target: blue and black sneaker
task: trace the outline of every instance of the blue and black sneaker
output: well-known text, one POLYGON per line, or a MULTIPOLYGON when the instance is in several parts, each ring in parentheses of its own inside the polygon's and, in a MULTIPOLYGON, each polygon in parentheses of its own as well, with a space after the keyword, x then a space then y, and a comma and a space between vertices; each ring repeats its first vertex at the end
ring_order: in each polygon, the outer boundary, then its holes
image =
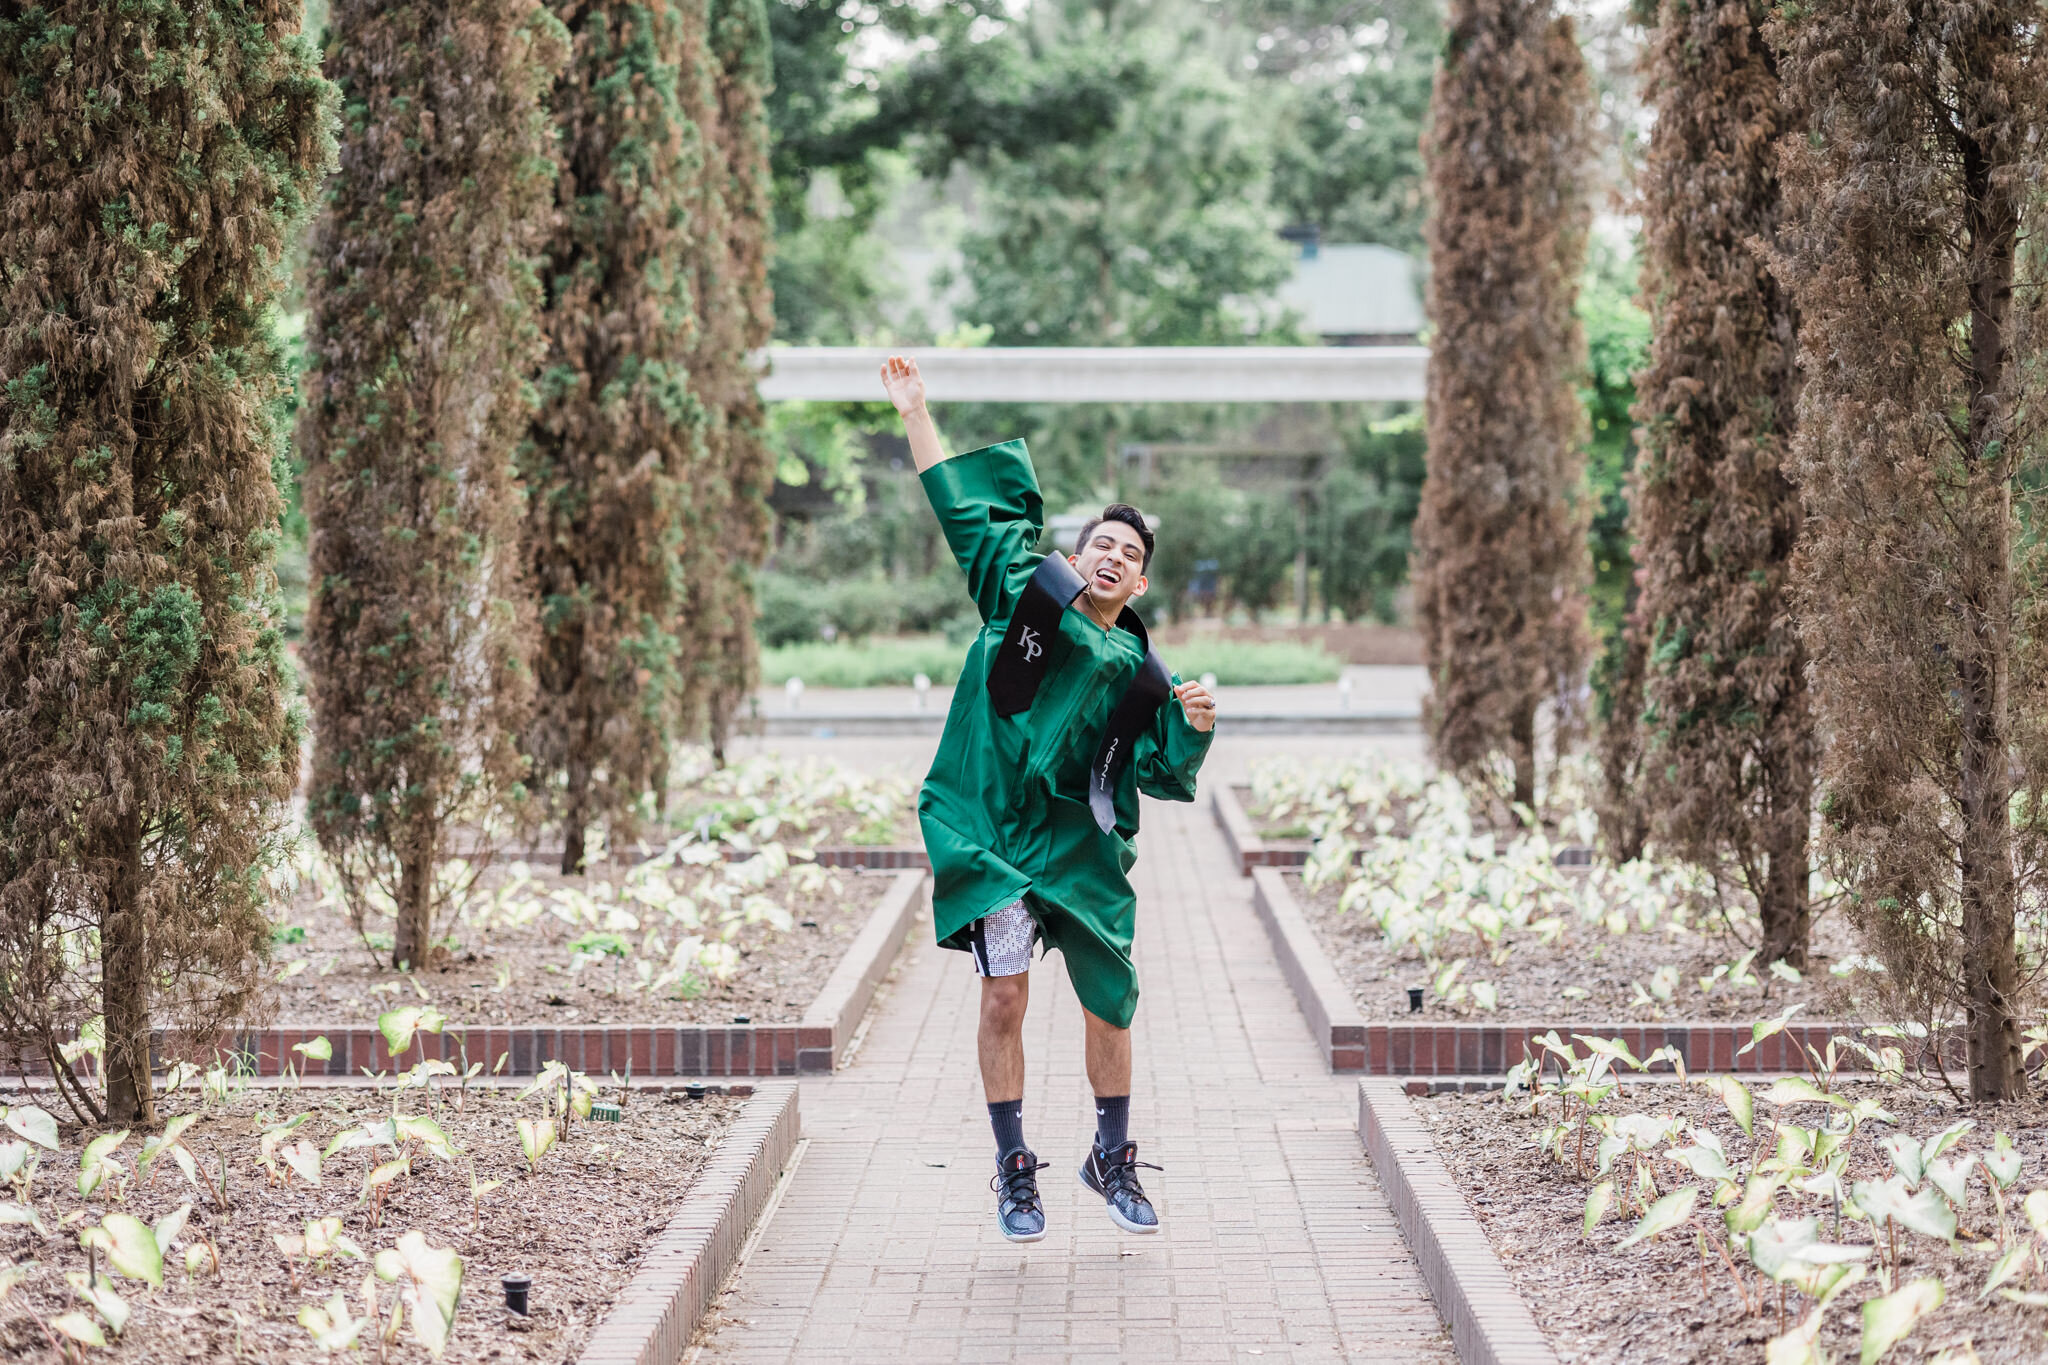
POLYGON ((998 1225, 1003 1237, 1014 1242, 1036 1242, 1045 1236, 1045 1218, 1035 1175, 1048 1164, 1039 1162, 1030 1150, 1020 1147, 1004 1153, 999 1159, 999 1169, 991 1181, 991 1189, 998 1194, 998 1225))
POLYGON ((1099 1145, 1091 1144, 1091 1153, 1079 1173, 1080 1181, 1095 1193, 1104 1197, 1110 1217, 1122 1231, 1139 1234, 1156 1233, 1159 1229, 1158 1216, 1135 1175, 1137 1167, 1160 1170, 1159 1166, 1135 1160, 1136 1141, 1126 1141, 1112 1152, 1106 1152, 1099 1145))

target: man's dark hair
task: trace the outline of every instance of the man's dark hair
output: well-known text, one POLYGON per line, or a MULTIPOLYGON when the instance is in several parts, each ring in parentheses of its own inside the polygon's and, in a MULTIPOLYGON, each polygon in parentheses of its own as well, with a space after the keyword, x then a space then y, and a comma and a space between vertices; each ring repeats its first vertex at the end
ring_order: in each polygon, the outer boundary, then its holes
POLYGON ((1141 573, 1149 571, 1149 563, 1154 551, 1155 537, 1139 510, 1130 504, 1114 503, 1104 508, 1101 514, 1089 520, 1083 527, 1077 540, 1075 553, 1079 553, 1097 527, 1106 521, 1116 521, 1131 527, 1139 536, 1144 552, 1141 573))

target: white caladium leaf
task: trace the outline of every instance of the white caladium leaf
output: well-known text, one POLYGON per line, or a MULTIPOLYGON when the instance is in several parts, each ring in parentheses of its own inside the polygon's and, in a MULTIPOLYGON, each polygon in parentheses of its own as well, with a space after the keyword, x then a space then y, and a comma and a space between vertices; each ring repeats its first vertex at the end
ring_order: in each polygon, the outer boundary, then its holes
POLYGON ((1906 1337, 1919 1320, 1939 1307, 1945 1301, 1945 1288, 1938 1278, 1929 1277, 1916 1280, 1885 1296, 1868 1300, 1862 1306, 1863 1324, 1859 1365, 1873 1365, 1891 1348, 1906 1337))
POLYGON ((417 1140, 428 1153, 441 1160, 452 1161, 458 1156, 442 1127, 431 1118, 395 1116, 393 1122, 396 1135, 401 1141, 417 1140))
POLYGON ((1870 1253, 1871 1247, 1829 1243, 1819 1240, 1817 1216, 1794 1220, 1773 1217, 1760 1225, 1746 1237, 1746 1248, 1752 1262, 1770 1279, 1782 1282, 1802 1267, 1849 1264, 1863 1260, 1870 1253))
POLYGON ((54 1117, 39 1107, 32 1105, 11 1106, 5 1110, 4 1126, 25 1140, 53 1152, 59 1150, 58 1130, 54 1117))
POLYGON ((1701 1083, 1720 1098, 1745 1135, 1754 1136, 1754 1104, 1752 1094, 1744 1084, 1733 1076, 1723 1074, 1704 1077, 1701 1083))
POLYGON ((1841 1097, 1832 1095, 1822 1090, 1812 1082, 1802 1077, 1787 1077, 1774 1082, 1762 1095, 1766 1102, 1779 1107, 1808 1103, 1819 1103, 1846 1108, 1849 1102, 1841 1097))
POLYGON ((371 1321, 367 1316, 359 1319, 351 1317, 344 1297, 338 1290, 328 1300, 324 1308, 308 1305, 300 1310, 297 1321, 312 1337, 315 1345, 324 1351, 331 1352, 354 1350, 360 1332, 371 1321))
POLYGON ((1937 1157, 1926 1164, 1926 1178, 1959 1215, 1967 1213, 1968 1195, 1967 1185, 1970 1173, 1977 1163, 1978 1157, 1976 1153, 1967 1153, 1955 1158, 1937 1157))
POLYGON ((1724 1152, 1717 1147, 1697 1142, 1690 1146, 1674 1149, 1667 1153, 1669 1158, 1701 1178, 1719 1182, 1739 1181, 1741 1175, 1728 1161, 1724 1152))
POLYGON ((1608 1059, 1610 1063, 1617 1062, 1639 1071, 1643 1069, 1644 1064, 1635 1057, 1625 1041, 1619 1038, 1603 1039, 1576 1033, 1572 1035, 1574 1041, 1584 1045, 1591 1054, 1608 1059))
POLYGON ((521 1147, 531 1169, 537 1169, 539 1162, 554 1144, 557 1132, 555 1120, 548 1118, 536 1120, 522 1117, 516 1121, 521 1147))
POLYGON ((1975 1127, 1975 1119, 1963 1119, 1951 1125, 1922 1143, 1922 1160, 1924 1165, 1932 1162, 1954 1146, 1959 1139, 1975 1127))
POLYGON ((1759 1226, 1774 1212, 1776 1192, 1783 1186, 1779 1178, 1768 1176, 1754 1176, 1748 1180, 1741 1200, 1724 1211, 1724 1218, 1731 1236, 1745 1236, 1759 1226))
POLYGON ((2027 1240, 2019 1240, 2008 1250, 1995 1263, 1984 1287, 1977 1297, 1980 1302, 2009 1281, 2024 1273, 2036 1260, 2033 1243, 2027 1240))
POLYGON ((0 1142, 0 1182, 12 1181, 26 1166, 30 1155, 30 1144, 18 1139, 10 1139, 0 1142))
POLYGON ((0 1202, 0 1227, 11 1226, 28 1226, 34 1229, 40 1234, 48 1235, 35 1209, 13 1202, 0 1202))
POLYGON ((1994 1134, 1994 1150, 1983 1158, 1986 1169, 2001 1189, 2009 1189, 2017 1180, 2022 1170, 2022 1159, 2015 1149, 2011 1136, 2001 1131, 1994 1134))
POLYGON ((89 1197, 103 1182, 110 1172, 125 1169, 111 1157, 113 1152, 121 1146, 130 1135, 130 1130, 123 1129, 113 1133, 103 1134, 88 1143, 81 1157, 77 1187, 81 1198, 89 1197))
POLYGON ((80 1235, 81 1245, 96 1247, 105 1255, 111 1267, 122 1275, 159 1287, 163 1285, 162 1254, 152 1228, 131 1214, 115 1212, 104 1216, 100 1223, 80 1235))
POLYGON ((2025 1198, 2022 1205, 2023 1211, 2034 1231, 2038 1234, 2048 1236, 2048 1190, 2036 1190, 2029 1193, 2025 1198))
POLYGON ((1602 1219, 1613 1202, 1615 1194, 1615 1184, 1611 1181, 1600 1181, 1589 1191, 1585 1206, 1581 1236, 1590 1236, 1592 1230, 1602 1219))
POLYGON ((182 1203, 178 1208, 156 1220, 152 1227, 152 1234, 157 1244, 160 1256, 167 1258, 171 1253, 174 1244, 183 1231, 194 1206, 189 1200, 182 1203))
POLYGON ((321 1183, 322 1156, 309 1140, 300 1139, 281 1148, 278 1154, 292 1172, 309 1185, 318 1188, 321 1183))
POLYGON ((74 1310, 50 1320, 46 1325, 52 1330, 73 1341, 84 1345, 105 1349, 109 1343, 95 1321, 85 1314, 74 1310))
POLYGON ((188 1277, 196 1278, 201 1272, 212 1268, 212 1250, 203 1243, 194 1243, 186 1248, 184 1256, 184 1267, 188 1277))
POLYGON ((408 1006, 381 1014, 377 1021, 377 1027, 384 1038, 394 1059, 409 1050, 417 1032, 440 1033, 446 1025, 446 1016, 439 1010, 418 1006, 408 1006))
POLYGON ((321 1153, 322 1160, 330 1159, 338 1152, 382 1145, 380 1136, 368 1126, 361 1126, 336 1133, 321 1153))
POLYGON ((1690 1186, 1662 1197, 1652 1205, 1636 1228, 1616 1246, 1616 1251, 1624 1250, 1638 1242, 1651 1238, 1684 1222, 1691 1214, 1700 1191, 1698 1187, 1690 1186))
POLYGON ((331 1061, 333 1054, 333 1048, 329 1039, 323 1035, 305 1042, 293 1045, 292 1050, 301 1053, 307 1061, 331 1061))
POLYGON ((65 1272, 64 1279, 102 1318, 116 1337, 123 1333, 131 1315, 131 1308, 118 1293, 112 1281, 104 1275, 96 1275, 89 1284, 87 1274, 82 1271, 65 1272))
POLYGON ((359 1198, 367 1200, 373 1192, 394 1182, 402 1176, 409 1176, 411 1172, 411 1157, 402 1157, 379 1165, 366 1174, 359 1198))
POLYGON ((1769 1019, 1756 1021, 1752 1025, 1752 1040, 1738 1051, 1738 1056, 1746 1054, 1767 1038, 1784 1031, 1792 1016, 1804 1007, 1803 1003, 1796 1003, 1789 1006, 1778 1015, 1769 1019))
POLYGON ((1845 1290, 1863 1279, 1867 1272, 1863 1265, 1855 1263, 1816 1263, 1798 1262, 1788 1272, 1783 1282, 1816 1300, 1823 1309, 1845 1290))
POLYGON ((464 1272, 463 1260, 451 1249, 430 1247, 423 1234, 415 1230, 401 1235, 394 1250, 379 1251, 373 1265, 378 1278, 400 1283, 413 1321, 413 1331, 434 1358, 442 1356, 454 1323, 464 1272))
POLYGON ((1909 1184, 1918 1184, 1924 1179, 1925 1169, 1921 1143, 1906 1134, 1894 1132, 1882 1139, 1879 1146, 1888 1156, 1899 1175, 1909 1184))
POLYGON ((1888 1219, 1915 1232, 1952 1242, 1956 1229, 1956 1214, 1934 1190, 1924 1189, 1915 1194, 1909 1194, 1903 1177, 1894 1176, 1880 1182, 1858 1181, 1852 1187, 1852 1202, 1876 1223, 1881 1224, 1888 1219))
POLYGON ((1770 1339, 1766 1344, 1765 1365, 1829 1365, 1829 1357, 1819 1349, 1818 1338, 1824 1316, 1824 1308, 1817 1306, 1805 1319, 1784 1333, 1770 1339))

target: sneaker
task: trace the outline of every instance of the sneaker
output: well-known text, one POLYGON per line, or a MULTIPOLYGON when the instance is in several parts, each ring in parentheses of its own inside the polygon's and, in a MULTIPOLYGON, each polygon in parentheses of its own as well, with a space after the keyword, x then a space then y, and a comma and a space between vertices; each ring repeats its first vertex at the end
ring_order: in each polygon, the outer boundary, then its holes
POLYGON ((1157 1214, 1141 1187, 1135 1173, 1138 1166, 1159 1171, 1161 1167, 1135 1160, 1135 1141, 1126 1141, 1113 1152, 1106 1152, 1098 1145, 1091 1144, 1091 1153, 1078 1175, 1087 1188, 1105 1198, 1109 1216, 1125 1233, 1154 1234, 1160 1229, 1157 1214))
POLYGON ((998 1194, 998 1226, 1003 1236, 1013 1242, 1037 1242, 1045 1235, 1045 1218, 1037 1187, 1036 1173, 1048 1165, 1038 1161, 1030 1150, 1020 1147, 1005 1153, 999 1158, 999 1168, 989 1187, 998 1194))

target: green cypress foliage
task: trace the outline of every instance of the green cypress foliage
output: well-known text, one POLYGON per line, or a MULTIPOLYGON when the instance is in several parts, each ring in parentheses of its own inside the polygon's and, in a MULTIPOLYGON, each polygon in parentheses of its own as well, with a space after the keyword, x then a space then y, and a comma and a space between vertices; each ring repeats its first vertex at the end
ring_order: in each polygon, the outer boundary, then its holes
POLYGON ((211 1039, 258 1000, 269 936, 263 901, 286 834, 285 802, 297 779, 302 720, 291 702, 273 563, 282 506, 276 476, 285 454, 276 414, 287 376, 272 324, 285 249, 333 155, 331 93, 299 28, 297 0, 132 0, 0 7, 0 1025, 16 1047, 48 1058, 68 1101, 84 1115, 124 1124, 154 1122, 148 1051, 153 1017, 211 1039), (77 1084, 56 1043, 96 1012, 105 1016, 105 1103, 77 1084))
POLYGON ((546 793, 564 828, 563 873, 582 868, 586 825, 601 818, 625 833, 642 796, 662 783, 682 695, 679 625, 686 599, 683 554, 685 504, 703 452, 702 406, 691 390, 688 368, 695 331, 689 206, 704 168, 703 136, 681 103, 693 7, 670 0, 557 0, 555 12, 571 34, 574 50, 553 97, 561 139, 556 222, 543 269, 548 349, 524 470, 528 490, 527 555, 539 608, 538 695, 527 737, 535 787, 546 793))
POLYGON ((764 103, 772 77, 767 17, 763 0, 708 0, 705 56, 685 95, 709 144, 696 202, 695 265, 699 326, 693 373, 708 415, 707 450, 695 495, 686 648, 696 665, 690 697, 718 755, 758 675, 751 573, 766 551, 770 526, 766 500, 773 483, 773 464, 749 353, 767 343, 774 321, 766 271, 771 228, 769 149, 764 103))
POLYGON ((1962 1016, 1971 1099, 1997 1102, 2026 1092, 2020 1026, 2039 983, 2038 907, 2048 883, 2048 599, 2041 533, 2048 380, 2043 328, 2048 268, 2040 248, 2048 161, 2048 38, 2036 0, 1832 0, 1828 5, 1780 6, 1771 31, 1786 92, 1809 116, 1779 142, 1791 218, 1772 266, 1797 301, 1802 385, 1790 464, 1806 510, 1793 592, 1812 669, 1815 721, 1828 738, 1819 773, 1822 849, 1851 891, 1850 908, 1887 965, 1886 1018, 1942 1021, 1962 1016))
POLYGON ((436 875, 458 825, 465 841, 487 851, 526 766, 518 746, 531 711, 533 613, 518 540, 523 507, 512 458, 532 416, 530 381, 542 357, 535 264, 553 207, 553 130, 544 102, 567 53, 566 34, 538 0, 338 0, 333 9, 327 67, 344 92, 341 163, 311 249, 310 369, 301 421, 312 587, 305 646, 315 713, 315 761, 309 809, 315 831, 344 878, 358 922, 371 907, 395 912, 394 962, 427 962, 436 904, 450 889, 436 875))
POLYGON ((1782 212, 1776 139, 1800 122, 1786 110, 1774 55, 1763 39, 1764 3, 1705 5, 1662 0, 1648 57, 1656 120, 1644 165, 1645 287, 1655 326, 1650 361, 1637 380, 1643 441, 1630 492, 1641 588, 1631 628, 1640 638, 1644 668, 1639 706, 1607 718, 1618 729, 1641 728, 1639 783, 1653 834, 1665 849, 1707 866, 1732 865, 1762 915, 1762 959, 1806 966, 1811 796, 1817 755, 1806 682, 1806 658, 1788 607, 1789 577, 1802 519, 1796 489, 1782 469, 1797 398, 1793 303, 1762 261, 1761 246, 1775 237, 1782 212))
POLYGON ((1586 601, 1588 501, 1584 494, 1583 413, 1574 386, 1585 365, 1585 342, 1574 308, 1591 216, 1585 186, 1591 89, 1572 25, 1548 0, 1453 0, 1425 150, 1431 187, 1429 312, 1435 328, 1428 374, 1428 469, 1414 532, 1414 591, 1432 684, 1425 714, 1437 758, 1445 767, 1496 786, 1501 767, 1512 771, 1507 796, 1527 808, 1536 799, 1536 717, 1548 700, 1554 709, 1560 746, 1578 725, 1578 701, 1590 648, 1586 601))

